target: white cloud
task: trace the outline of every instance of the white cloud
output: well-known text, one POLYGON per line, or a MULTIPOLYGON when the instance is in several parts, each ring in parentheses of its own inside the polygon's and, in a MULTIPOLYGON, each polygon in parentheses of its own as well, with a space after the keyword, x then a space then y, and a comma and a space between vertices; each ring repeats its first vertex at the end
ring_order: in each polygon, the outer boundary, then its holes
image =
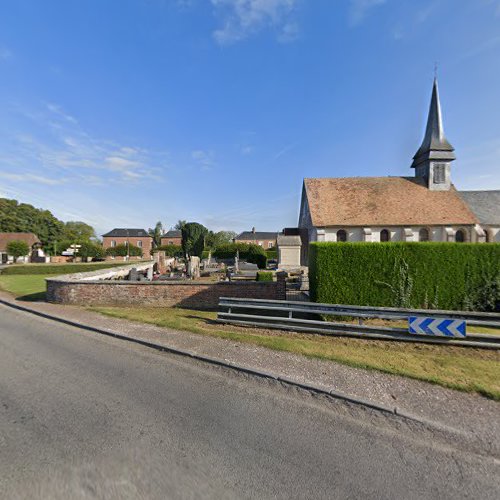
POLYGON ((298 34, 298 25, 291 19, 296 7, 297 0, 211 0, 217 14, 222 19, 222 26, 213 33, 214 39, 221 45, 231 44, 244 39, 256 33, 265 28, 273 28, 277 33, 278 40, 282 42, 288 42, 296 38, 298 34))
POLYGON ((193 150, 191 154, 192 159, 196 161, 200 166, 202 170, 210 170, 216 165, 214 157, 215 156, 213 151, 197 150, 193 150))
POLYGON ((247 145, 242 147, 240 151, 242 155, 246 156, 251 154, 254 150, 255 149, 251 146, 247 145))
POLYGON ((350 0, 350 24, 353 26, 361 24, 373 8, 383 5, 387 0, 350 0))
POLYGON ((52 186, 63 184, 68 181, 65 179, 57 179, 51 178, 29 173, 16 174, 4 172, 2 172, 2 179, 9 180, 15 182, 42 184, 52 186))
POLYGON ((0 60, 7 60, 13 57, 13 55, 11 51, 5 47, 0 47, 0 60))
POLYGON ((52 103, 44 103, 44 109, 33 112, 19 111, 29 121, 26 127, 31 133, 13 134, 5 138, 0 150, 0 170, 2 177, 14 182, 24 180, 49 185, 61 184, 61 178, 68 182, 77 182, 82 184, 97 185, 113 182, 137 182, 151 180, 161 180, 159 173, 169 168, 167 152, 152 151, 133 145, 125 145, 103 139, 93 137, 81 129, 78 120, 63 110, 62 106, 52 103), (33 172, 34 167, 44 174, 37 179, 33 172), (15 166, 16 172, 6 177, 2 171, 10 171, 15 166))

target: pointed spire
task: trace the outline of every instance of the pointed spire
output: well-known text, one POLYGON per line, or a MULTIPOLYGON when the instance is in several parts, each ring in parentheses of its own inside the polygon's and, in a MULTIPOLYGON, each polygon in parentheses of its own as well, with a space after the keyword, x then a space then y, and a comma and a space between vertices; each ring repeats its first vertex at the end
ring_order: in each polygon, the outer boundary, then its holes
POLYGON ((432 95, 425 135, 422 143, 419 149, 413 158, 412 168, 427 160, 447 160, 451 161, 455 159, 454 149, 445 137, 442 121, 441 110, 437 81, 436 76, 434 79, 432 95))

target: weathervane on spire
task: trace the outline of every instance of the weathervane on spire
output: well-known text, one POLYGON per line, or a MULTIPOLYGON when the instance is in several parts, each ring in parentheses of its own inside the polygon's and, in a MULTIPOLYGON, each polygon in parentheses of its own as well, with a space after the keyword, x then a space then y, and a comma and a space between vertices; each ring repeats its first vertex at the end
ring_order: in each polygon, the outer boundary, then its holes
POLYGON ((434 79, 437 79, 438 64, 437 61, 435 61, 434 66, 434 79))

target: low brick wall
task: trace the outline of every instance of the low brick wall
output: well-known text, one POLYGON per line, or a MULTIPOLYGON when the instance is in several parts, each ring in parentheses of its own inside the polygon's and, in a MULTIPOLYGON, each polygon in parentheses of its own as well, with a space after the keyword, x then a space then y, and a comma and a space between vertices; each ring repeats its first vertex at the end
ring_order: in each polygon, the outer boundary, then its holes
POLYGON ((176 306, 203 309, 216 309, 220 297, 260 298, 274 300, 278 299, 278 282, 223 282, 177 281, 134 282, 124 281, 82 281, 60 280, 51 277, 47 282, 47 300, 51 302, 76 305, 123 306, 138 305, 160 307, 169 307, 176 306))
POLYGON ((286 273, 277 273, 277 281, 271 282, 242 281, 218 282, 198 280, 148 281, 130 281, 118 278, 125 278, 133 268, 143 272, 156 265, 152 262, 137 263, 124 266, 47 278, 47 301, 55 303, 91 306, 125 306, 138 305, 158 307, 180 307, 204 309, 217 309, 219 297, 251 298, 273 300, 286 300, 286 273))

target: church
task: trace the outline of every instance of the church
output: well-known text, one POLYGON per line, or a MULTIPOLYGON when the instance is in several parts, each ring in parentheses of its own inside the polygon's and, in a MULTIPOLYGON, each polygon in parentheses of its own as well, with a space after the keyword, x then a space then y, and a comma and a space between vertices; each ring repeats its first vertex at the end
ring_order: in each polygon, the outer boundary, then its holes
POLYGON ((484 191, 458 191, 452 183, 452 163, 455 159, 454 149, 444 135, 437 81, 435 78, 424 140, 413 158, 414 177, 359 177, 337 178, 304 178, 299 219, 300 232, 307 241, 352 242, 426 241, 490 243, 500 241, 500 190, 484 191))

